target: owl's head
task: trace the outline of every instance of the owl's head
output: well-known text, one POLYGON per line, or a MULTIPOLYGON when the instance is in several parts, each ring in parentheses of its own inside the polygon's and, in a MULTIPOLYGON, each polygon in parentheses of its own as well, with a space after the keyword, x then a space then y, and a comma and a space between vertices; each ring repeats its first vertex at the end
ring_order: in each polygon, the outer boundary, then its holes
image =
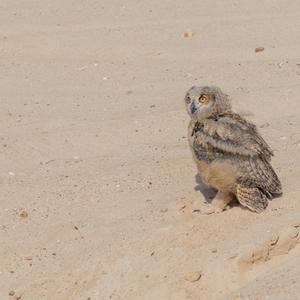
POLYGON ((187 111, 191 118, 197 120, 202 120, 211 116, 215 114, 222 113, 227 111, 231 111, 231 106, 227 95, 222 92, 221 89, 215 86, 194 86, 188 90, 185 96, 185 102, 187 111))

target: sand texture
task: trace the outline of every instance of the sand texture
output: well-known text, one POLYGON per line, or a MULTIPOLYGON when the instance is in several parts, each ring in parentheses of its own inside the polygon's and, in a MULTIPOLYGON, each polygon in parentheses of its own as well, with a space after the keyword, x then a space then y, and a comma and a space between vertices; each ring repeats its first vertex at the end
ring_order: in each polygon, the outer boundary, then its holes
POLYGON ((0 166, 0 299, 25 300, 128 300, 238 300, 300 300, 300 234, 300 41, 300 1, 281 1, 259 0, 225 1, 195 0, 185 1, 103 0, 99 1, 81 0, 0 0, 0 166), (205 216, 198 212, 208 207, 204 197, 210 198, 210 191, 202 187, 187 141, 188 116, 183 103, 184 94, 191 85, 218 84, 231 98, 233 108, 255 124, 275 153, 272 163, 282 182, 284 195, 272 201, 263 213, 257 214, 236 205, 220 214, 205 216))

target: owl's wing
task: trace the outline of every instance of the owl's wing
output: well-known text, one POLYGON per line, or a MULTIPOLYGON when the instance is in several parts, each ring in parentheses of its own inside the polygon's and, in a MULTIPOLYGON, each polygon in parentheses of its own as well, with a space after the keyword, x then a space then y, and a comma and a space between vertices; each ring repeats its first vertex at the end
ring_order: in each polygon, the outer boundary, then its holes
POLYGON ((259 188, 253 187, 246 187, 238 184, 237 187, 237 191, 236 195, 240 203, 251 210, 259 213, 263 211, 268 205, 268 198, 265 193, 262 192, 259 188))
POLYGON ((240 175, 237 179, 237 185, 236 194, 237 198, 242 205, 254 211, 259 212, 265 209, 268 204, 268 199, 272 198, 275 195, 280 195, 282 192, 281 184, 279 179, 277 175, 268 161, 260 157, 254 157, 246 160, 241 161, 239 166, 241 171, 240 175))
POLYGON ((265 141, 259 134, 255 126, 242 118, 238 114, 228 113, 219 116, 217 119, 208 120, 202 125, 200 130, 196 131, 196 139, 198 143, 208 144, 212 147, 223 152, 228 153, 250 156, 259 156, 269 161, 273 154, 271 149, 265 141))

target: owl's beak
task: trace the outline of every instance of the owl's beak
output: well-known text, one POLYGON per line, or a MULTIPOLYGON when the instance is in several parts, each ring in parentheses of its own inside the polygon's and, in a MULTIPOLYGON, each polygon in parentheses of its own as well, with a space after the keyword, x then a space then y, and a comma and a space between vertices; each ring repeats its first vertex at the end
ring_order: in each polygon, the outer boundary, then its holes
POLYGON ((190 113, 193 114, 194 114, 197 109, 193 101, 190 106, 190 113))

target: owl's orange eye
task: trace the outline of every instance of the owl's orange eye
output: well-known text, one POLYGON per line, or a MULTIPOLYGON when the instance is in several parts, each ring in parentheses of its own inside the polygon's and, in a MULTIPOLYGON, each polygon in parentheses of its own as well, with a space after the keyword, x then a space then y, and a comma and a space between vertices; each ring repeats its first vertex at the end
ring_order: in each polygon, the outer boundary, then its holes
POLYGON ((199 102, 203 104, 208 102, 208 98, 204 95, 201 95, 199 98, 199 102))

